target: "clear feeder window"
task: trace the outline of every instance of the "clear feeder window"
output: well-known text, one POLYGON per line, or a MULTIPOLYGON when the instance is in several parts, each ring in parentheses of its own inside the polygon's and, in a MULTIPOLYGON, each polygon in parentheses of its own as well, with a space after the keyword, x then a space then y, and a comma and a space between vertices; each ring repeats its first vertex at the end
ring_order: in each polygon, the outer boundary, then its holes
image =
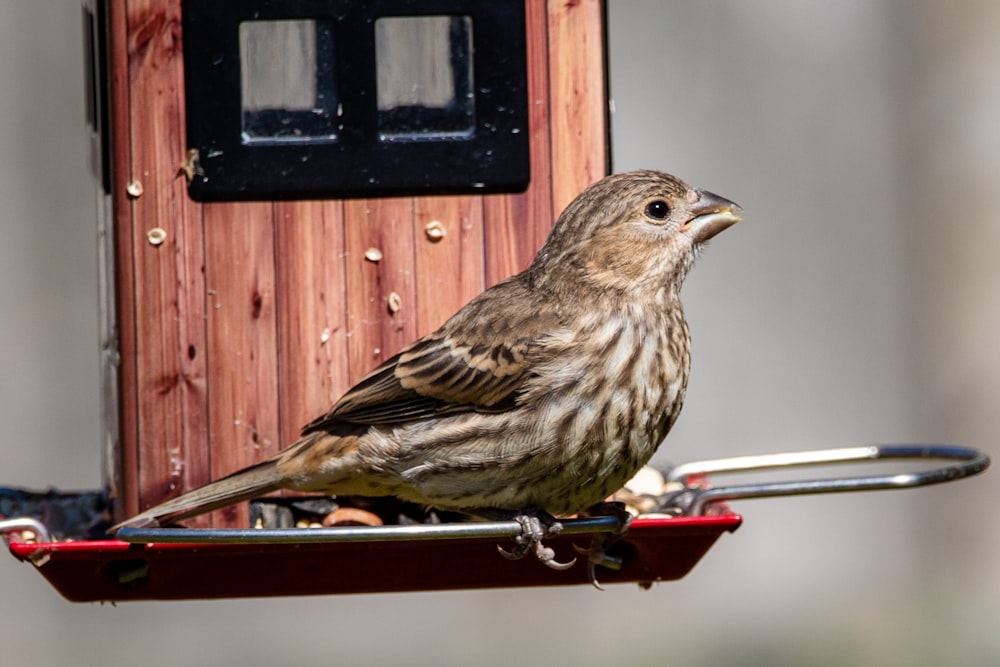
POLYGON ((375 29, 377 79, 376 83, 379 137, 384 141, 406 141, 462 138, 473 135, 475 120, 475 104, 473 87, 472 20, 467 16, 422 16, 418 17, 383 17, 376 20, 375 29))
POLYGON ((242 130, 243 143, 280 143, 300 141, 333 140, 337 139, 338 103, 335 87, 333 61, 333 29, 329 22, 313 20, 278 20, 274 21, 245 21, 239 24, 239 36, 241 71, 242 130))

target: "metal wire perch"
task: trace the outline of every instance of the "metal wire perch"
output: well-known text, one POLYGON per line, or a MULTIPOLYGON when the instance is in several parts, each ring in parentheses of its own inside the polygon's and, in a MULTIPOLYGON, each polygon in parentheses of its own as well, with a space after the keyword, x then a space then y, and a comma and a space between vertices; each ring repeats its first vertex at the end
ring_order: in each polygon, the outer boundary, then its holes
POLYGON ((942 483, 978 474, 989 466, 990 460, 986 454, 973 448, 947 445, 874 445, 723 458, 681 464, 664 473, 667 480, 684 483, 684 489, 660 497, 655 511, 688 516, 703 516, 711 505, 732 500, 814 494, 901 489, 942 483), (925 471, 780 482, 771 482, 715 487, 691 485, 689 481, 711 475, 738 473, 844 463, 860 463, 884 460, 936 460, 962 461, 925 471))

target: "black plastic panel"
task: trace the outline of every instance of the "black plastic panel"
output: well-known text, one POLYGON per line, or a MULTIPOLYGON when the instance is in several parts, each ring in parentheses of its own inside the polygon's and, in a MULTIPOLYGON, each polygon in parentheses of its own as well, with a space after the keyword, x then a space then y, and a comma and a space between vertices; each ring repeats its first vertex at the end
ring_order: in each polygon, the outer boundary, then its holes
POLYGON ((526 188, 530 179, 524 1, 410 0, 355 2, 304 0, 185 0, 184 29, 188 146, 197 150, 197 165, 188 191, 199 201, 291 199, 446 193, 518 192, 526 188), (272 63, 274 50, 306 76, 303 85, 287 85, 288 93, 281 92, 283 70, 263 69, 268 80, 261 84, 256 70, 241 63, 241 47, 249 61, 272 63), (407 79, 414 71, 438 88, 413 102, 405 98, 407 79), (423 49, 427 63, 413 62, 423 49), (411 25, 424 36, 406 34, 411 25), (399 21, 407 16, 433 20, 399 21))

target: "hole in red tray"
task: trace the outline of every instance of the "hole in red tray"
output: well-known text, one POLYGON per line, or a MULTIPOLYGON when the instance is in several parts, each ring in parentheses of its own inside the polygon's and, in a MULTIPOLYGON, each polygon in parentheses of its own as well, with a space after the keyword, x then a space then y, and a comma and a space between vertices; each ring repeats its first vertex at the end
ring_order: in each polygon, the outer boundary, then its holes
POLYGON ((113 582, 129 588, 136 588, 148 585, 150 573, 150 564, 148 560, 141 558, 130 558, 128 559, 114 560, 104 565, 101 570, 101 575, 113 582))

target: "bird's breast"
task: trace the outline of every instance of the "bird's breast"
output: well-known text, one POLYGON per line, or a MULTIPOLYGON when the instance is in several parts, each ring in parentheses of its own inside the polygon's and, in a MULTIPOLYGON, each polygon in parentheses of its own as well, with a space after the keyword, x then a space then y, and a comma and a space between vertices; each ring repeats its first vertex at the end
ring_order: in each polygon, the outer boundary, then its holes
POLYGON ((683 401, 689 368, 689 349, 686 325, 681 317, 671 326, 644 326, 624 318, 606 317, 536 370, 537 381, 524 396, 523 407, 533 413, 532 454, 525 469, 541 470, 544 483, 535 485, 545 497, 537 497, 532 502, 556 514, 572 513, 601 500, 623 486, 652 456, 678 415, 683 401))

